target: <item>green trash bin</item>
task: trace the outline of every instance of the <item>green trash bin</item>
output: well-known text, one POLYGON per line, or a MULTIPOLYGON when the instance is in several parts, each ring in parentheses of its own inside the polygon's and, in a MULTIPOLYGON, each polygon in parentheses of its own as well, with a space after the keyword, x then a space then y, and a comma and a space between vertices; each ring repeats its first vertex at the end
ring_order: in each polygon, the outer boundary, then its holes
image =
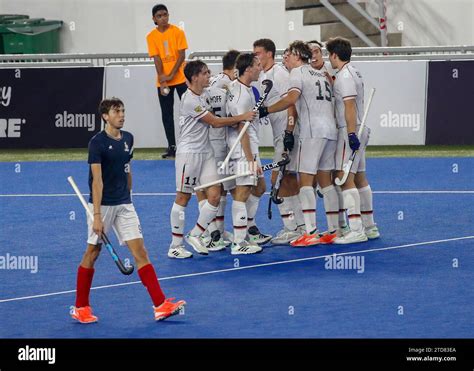
POLYGON ((15 14, 0 14, 0 54, 4 54, 3 39, 3 34, 7 33, 11 33, 10 32, 7 28, 3 27, 4 22, 5 23, 12 23, 13 21, 20 20, 24 20, 29 18, 29 16, 27 15, 15 14))
POLYGON ((3 38, 4 54, 42 54, 59 53, 59 32, 64 22, 56 20, 30 19, 28 20, 21 20, 11 23, 2 25, 2 27, 7 29, 10 33, 4 33, 3 38))

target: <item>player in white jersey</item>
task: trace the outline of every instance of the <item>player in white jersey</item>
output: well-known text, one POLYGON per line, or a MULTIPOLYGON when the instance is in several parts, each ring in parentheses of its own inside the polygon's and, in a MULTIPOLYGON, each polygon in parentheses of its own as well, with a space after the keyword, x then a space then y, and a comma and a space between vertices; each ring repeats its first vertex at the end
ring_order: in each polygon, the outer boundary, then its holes
POLYGON ((299 196, 303 210, 307 233, 291 243, 292 246, 308 246, 323 243, 330 243, 335 239, 338 226, 338 202, 336 190, 332 184, 331 173, 334 167, 337 133, 333 110, 331 85, 327 80, 325 74, 312 68, 309 64, 312 54, 307 44, 301 41, 295 41, 290 46, 290 54, 288 58, 288 64, 291 69, 290 76, 290 87, 287 96, 274 104, 262 109, 262 114, 277 112, 288 108, 291 104, 295 104, 297 109, 300 140, 300 145, 298 155, 298 170, 300 178, 300 191, 299 196), (328 233, 323 235, 319 234, 316 224, 316 200, 313 185, 316 176, 324 195, 324 203, 327 214, 328 233))
MULTIPOLYGON (((335 73, 329 61, 325 62, 323 58, 323 54, 322 50, 323 44, 316 40, 312 40, 307 43, 310 48, 312 53, 311 66, 315 69, 325 74, 329 83, 330 83, 332 87, 334 82, 333 77, 335 73)), ((349 232, 350 230, 347 224, 346 215, 346 210, 344 209, 344 205, 341 187, 335 186, 338 195, 339 205, 338 215, 339 219, 339 227, 338 234, 339 236, 349 232)), ((314 184, 315 192, 318 192, 317 184, 314 184)), ((333 172, 333 178, 338 175, 333 172)), ((334 97, 334 91, 332 96, 334 97)))
MULTIPOLYGON (((237 178, 232 186, 230 183, 224 185, 226 189, 231 191, 233 197, 232 212, 234 231, 234 239, 232 247, 232 254, 243 254, 256 253, 263 250, 258 245, 259 240, 264 243, 271 239, 271 236, 262 235, 254 223, 260 197, 265 192, 265 185, 258 152, 259 148, 258 131, 259 119, 257 118, 251 121, 245 133, 232 154, 228 165, 227 174, 242 173, 250 169, 254 174, 237 178), (248 241, 245 240, 248 232, 248 241)), ((257 100, 258 90, 249 84, 257 80, 261 71, 261 63, 253 53, 244 53, 237 58, 236 67, 240 77, 229 85, 229 93, 227 101, 227 113, 233 117, 253 108, 257 100)), ((237 127, 227 127, 227 143, 229 148, 233 147, 245 123, 241 122, 237 127)))
POLYGON ((336 239, 334 243, 343 244, 367 241, 367 238, 374 239, 379 237, 379 233, 373 218, 373 209, 372 192, 365 175, 366 166, 365 151, 369 139, 370 129, 365 127, 359 140, 357 133, 359 129, 364 110, 364 86, 362 76, 359 71, 350 64, 352 49, 349 41, 340 37, 328 40, 326 47, 329 53, 329 59, 333 68, 338 69, 334 83, 334 90, 336 110, 336 118, 338 126, 338 146, 336 156, 336 170, 338 170, 338 177, 342 177, 344 164, 348 161, 352 151, 357 150, 349 177, 342 187, 343 192, 344 205, 347 210, 351 232, 336 239))
MULTIPOLYGON (((272 127, 273 137, 274 154, 273 161, 276 162, 281 160, 284 153, 290 152, 291 161, 286 167, 288 171, 282 178, 279 191, 279 197, 283 197, 283 203, 277 205, 284 225, 284 228, 270 241, 274 244, 287 244, 291 241, 297 238, 302 234, 298 229, 302 229, 305 225, 300 202, 298 196, 299 187, 296 170, 296 155, 298 152, 298 146, 294 147, 295 142, 298 143, 298 137, 296 134, 296 141, 293 134, 295 127, 296 109, 294 106, 290 106, 287 111, 283 111, 270 114, 261 120, 268 120, 272 127)), ((258 57, 262 65, 263 70, 258 81, 260 88, 262 81, 267 79, 273 81, 273 86, 266 99, 266 104, 270 105, 278 101, 287 94, 289 86, 289 72, 284 66, 275 63, 274 59, 276 47, 273 41, 269 39, 259 39, 253 43, 254 52, 258 57)), ((271 181, 273 186, 275 184, 278 174, 279 169, 277 167, 272 173, 271 181)))
MULTIPOLYGON (((218 178, 215 160, 209 139, 209 126, 218 127, 236 124, 244 120, 253 120, 256 115, 252 112, 245 112, 238 116, 222 118, 216 116, 210 112, 211 107, 208 96, 203 90, 209 86, 210 73, 206 64, 200 60, 187 63, 184 69, 185 76, 188 82, 188 89, 183 95, 180 106, 179 128, 180 132, 177 148, 175 164, 176 170, 176 198, 172 208, 170 217, 172 236, 172 242, 168 254, 169 258, 187 258, 193 255, 183 247, 183 233, 185 222, 185 209, 196 186, 217 180, 218 178)), ((210 186, 205 191, 208 200, 202 205, 196 225, 186 237, 186 241, 200 254, 208 254, 207 247, 202 244, 200 237, 207 228, 216 215, 220 198, 220 185, 210 186)))

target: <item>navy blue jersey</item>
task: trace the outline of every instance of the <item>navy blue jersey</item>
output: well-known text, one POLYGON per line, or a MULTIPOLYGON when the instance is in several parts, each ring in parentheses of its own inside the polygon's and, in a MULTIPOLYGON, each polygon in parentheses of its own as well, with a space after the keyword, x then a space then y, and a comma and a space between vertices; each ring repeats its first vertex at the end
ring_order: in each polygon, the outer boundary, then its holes
MULTIPOLYGON (((121 139, 115 139, 109 136, 105 131, 101 131, 90 140, 89 145, 88 164, 101 164, 103 186, 102 205, 114 205, 127 204, 131 203, 130 192, 128 188, 128 181, 129 163, 133 156, 133 135, 125 131, 121 131, 121 139)), ((89 183, 90 195, 89 202, 92 202, 92 172, 89 165, 89 183)))

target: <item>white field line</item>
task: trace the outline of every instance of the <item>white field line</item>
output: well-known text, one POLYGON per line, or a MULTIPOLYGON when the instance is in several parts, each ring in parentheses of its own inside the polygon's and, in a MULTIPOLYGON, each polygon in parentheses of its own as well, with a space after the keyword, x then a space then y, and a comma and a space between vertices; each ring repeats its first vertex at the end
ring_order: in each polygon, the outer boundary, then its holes
MULTIPOLYGON (((210 271, 187 274, 160 278, 161 281, 209 275, 214 274, 230 272, 279 265, 295 263, 309 261, 326 258, 335 255, 333 254, 304 258, 266 263, 233 268, 210 271)), ((386 251, 411 247, 430 245, 449 242, 474 239, 474 235, 462 237, 429 241, 402 245, 390 247, 352 251, 336 254, 338 256, 350 255, 383 251, 386 251)), ((5 299, 1 299, 0 303, 24 300, 75 293, 76 290, 69 290, 64 291, 35 295, 5 299)), ((117 287, 139 284, 142 281, 133 281, 131 282, 107 285, 93 287, 92 290, 96 290, 117 287)))
MULTIPOLYGON (((407 190, 405 191, 373 191, 374 194, 474 194, 474 190, 407 190)), ((73 193, 66 193, 64 194, 0 194, 0 196, 5 198, 10 197, 71 197, 73 196, 78 197, 73 193)), ((174 192, 158 192, 156 193, 133 193, 133 197, 138 196, 138 197, 143 196, 147 197, 150 196, 174 196, 177 194, 174 192)), ((90 194, 83 194, 84 196, 88 196, 90 194)), ((267 196, 270 193, 266 192, 267 196)))

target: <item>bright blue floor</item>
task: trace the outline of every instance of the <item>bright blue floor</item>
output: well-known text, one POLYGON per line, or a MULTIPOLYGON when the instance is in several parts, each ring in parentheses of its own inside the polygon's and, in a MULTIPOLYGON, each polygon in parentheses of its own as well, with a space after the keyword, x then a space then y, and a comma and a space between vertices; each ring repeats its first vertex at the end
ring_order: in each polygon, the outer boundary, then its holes
MULTIPOLYGON (((187 300, 188 305, 184 314, 160 323, 152 321, 151 302, 136 273, 129 277, 121 276, 105 250, 97 263, 93 287, 132 282, 131 285, 101 288, 91 292, 91 302, 100 321, 97 325, 81 326, 69 319, 68 308, 74 303, 75 293, 59 293, 74 290, 77 267, 85 247, 86 224, 83 209, 65 178, 72 174, 83 193, 87 191, 87 164, 75 162, 20 163, 21 173, 14 163, 0 163, 0 255, 39 256, 39 271, 35 274, 22 270, 0 270, 0 338, 116 338, 185 338, 227 337, 276 338, 474 338, 474 332, 474 252, 474 193, 398 194, 376 192, 425 190, 446 191, 473 191, 474 158, 394 159, 368 159, 368 174, 374 194, 375 217, 382 234, 381 240, 343 247, 327 246, 297 249, 286 246, 267 247, 261 255, 233 257, 228 250, 183 261, 167 259, 166 255, 170 240, 169 213, 173 200, 173 195, 135 196, 134 201, 145 235, 145 242, 166 294, 187 300), (365 258, 365 272, 360 274, 353 270, 326 270, 324 255, 347 253, 365 258), (4 197, 25 194, 68 194, 56 197, 4 197), (50 293, 60 294, 21 300, 17 298, 50 293), (413 245, 383 251, 382 248, 409 245, 413 245), (70 220, 70 211, 76 212, 76 220, 70 220), (234 269, 237 257, 239 266, 250 269, 234 269), (184 278, 176 276, 209 272, 184 278), (453 259, 457 259, 459 267, 453 268, 453 259), (457 164, 458 172, 453 174, 453 164, 457 164), (399 212, 403 212, 403 220, 398 220, 399 212), (402 305, 404 315, 398 315, 402 305), (287 261, 276 265, 264 264, 287 261)), ((134 161, 134 193, 174 193, 174 163, 170 161, 134 161)), ((265 217, 268 198, 264 195, 256 221, 263 232, 275 234, 281 227, 276 206, 271 222, 265 217)), ((187 232, 197 218, 197 208, 194 199, 187 209, 187 232)), ((324 230, 323 204, 319 202, 318 222, 324 230)), ((131 257, 127 250, 116 246, 122 258, 131 257)), ((229 201, 226 223, 230 231, 229 201)))

